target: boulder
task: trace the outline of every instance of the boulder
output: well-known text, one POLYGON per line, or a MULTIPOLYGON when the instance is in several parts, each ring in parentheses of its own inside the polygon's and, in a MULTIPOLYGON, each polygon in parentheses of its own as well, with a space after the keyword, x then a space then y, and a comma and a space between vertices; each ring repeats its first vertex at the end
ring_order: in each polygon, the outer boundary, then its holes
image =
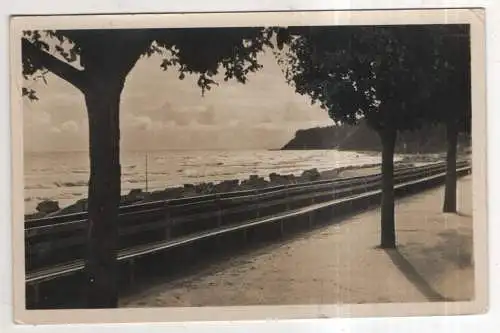
POLYGON ((274 185, 284 185, 295 182, 295 177, 293 174, 287 175, 282 175, 275 173, 270 173, 269 176, 270 182, 274 185))
POLYGON ((64 208, 60 209, 55 215, 62 215, 67 214, 78 213, 87 211, 87 204, 88 200, 85 198, 78 200, 73 204, 64 208))
POLYGON ((264 178, 257 175, 250 175, 249 179, 245 180, 241 183, 241 185, 247 188, 258 188, 267 186, 269 184, 264 178))
POLYGON ((201 183, 197 185, 195 185, 195 192, 198 194, 202 194, 202 195, 206 194, 210 194, 215 192, 215 188, 214 184, 210 182, 211 183, 201 183))
POLYGON ((149 201, 165 200, 174 199, 182 197, 184 189, 183 187, 174 187, 172 188, 167 188, 163 190, 160 190, 154 191, 148 194, 145 199, 149 201))
POLYGON ((25 214, 25 220, 30 220, 35 219, 42 218, 46 216, 46 213, 41 212, 37 212, 35 213, 25 214))
POLYGON ((315 168, 314 168, 307 170, 303 171, 303 172, 300 177, 305 180, 308 181, 314 181, 320 179, 321 175, 317 169, 315 168))
POLYGON ((187 197, 192 196, 196 194, 195 189, 195 185, 193 184, 184 184, 183 187, 183 192, 182 196, 183 196, 187 197))
POLYGON ((127 195, 123 196, 122 195, 121 202, 123 204, 130 204, 135 203, 144 199, 145 195, 142 190, 143 189, 132 189, 127 195))
POLYGON ((36 210, 43 213, 48 214, 58 211, 60 208, 58 202, 59 201, 48 200, 44 200, 37 205, 36 210))
POLYGON ((183 188, 181 187, 174 187, 172 188, 168 188, 164 190, 164 191, 166 198, 167 199, 171 199, 178 198, 182 196, 183 188))
POLYGON ((238 188, 239 184, 239 180, 225 180, 215 185, 215 191, 218 193, 222 193, 234 191, 238 188))
POLYGON ((143 189, 132 189, 132 191, 131 189, 127 195, 129 197, 135 197, 141 195, 143 193, 142 190, 143 189))

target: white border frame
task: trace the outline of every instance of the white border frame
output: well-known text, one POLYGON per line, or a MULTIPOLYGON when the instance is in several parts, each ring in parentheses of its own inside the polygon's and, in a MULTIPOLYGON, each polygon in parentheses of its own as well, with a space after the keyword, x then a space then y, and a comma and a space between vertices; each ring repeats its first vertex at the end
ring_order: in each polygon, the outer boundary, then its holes
MULTIPOLYGON (((169 27, 179 24, 184 27, 189 22, 207 26, 205 22, 212 20, 212 25, 223 26, 264 25, 275 25, 306 24, 307 20, 313 19, 312 24, 331 24, 332 19, 336 24, 352 24, 358 22, 365 24, 393 24, 426 23, 471 23, 473 58, 473 103, 474 107, 473 134, 474 182, 474 218, 475 226, 474 235, 476 270, 487 263, 486 247, 480 243, 486 239, 486 223, 480 223, 479 230, 477 220, 486 221, 486 144, 485 129, 486 124, 485 99, 484 42, 482 15, 477 16, 478 11, 446 10, 444 15, 429 15, 429 11, 420 11, 420 15, 411 15, 393 16, 394 12, 370 11, 368 19, 363 13, 335 12, 275 13, 201 14, 169 14, 169 27), (457 12, 468 13, 462 15, 457 12), (238 23, 231 23, 231 19, 238 23)), ((223 320, 279 318, 312 318, 337 316, 396 315, 415 315, 438 314, 429 303, 419 304, 362 305, 326 306, 246 307, 186 309, 124 309, 102 310, 68 310, 54 311, 32 310, 18 310, 16 303, 16 315, 22 322, 53 323, 57 322, 68 323, 68 320, 58 321, 58 319, 71 317, 79 322, 105 322, 158 321, 168 321, 170 317, 176 321, 185 320, 223 320), (374 306, 378 309, 373 314, 374 306), (135 314, 140 317, 135 321, 135 314), (192 311, 197 312, 193 317, 192 311)), ((113 27, 131 27, 131 25, 144 27, 160 23, 162 15, 157 19, 152 19, 152 15, 136 15, 132 16, 69 17, 58 17, 55 26, 60 27, 93 27, 109 27, 109 22, 113 20, 113 27)), ((18 166, 22 164, 22 151, 21 147, 22 123, 18 113, 13 112, 12 117, 13 147, 13 164, 14 188, 14 216, 19 217, 19 211, 16 207, 20 198, 22 203, 22 185, 19 197, 18 184, 23 175, 18 166)), ((485 310, 486 298, 479 298, 470 309, 471 302, 450 303, 445 310, 446 314, 468 313, 485 310)), ((24 300, 24 272, 19 276, 19 268, 24 266, 24 251, 15 250, 14 262, 22 263, 16 266, 14 281, 21 280, 22 293, 16 287, 16 300, 20 295, 24 300)), ((54 18, 42 17, 27 20, 29 25, 53 28, 54 18)), ((486 270, 481 274, 476 276, 476 293, 480 292, 486 285, 486 270)), ((14 223, 14 243, 23 245, 23 234, 15 231, 23 224, 14 223)), ((20 63, 15 53, 20 50, 19 43, 12 39, 14 68, 20 63)), ((18 89, 12 89, 13 111, 20 100, 18 89)), ((432 303, 437 305, 442 311, 444 304, 432 303)), ((19 27, 14 22, 13 31, 19 27)))

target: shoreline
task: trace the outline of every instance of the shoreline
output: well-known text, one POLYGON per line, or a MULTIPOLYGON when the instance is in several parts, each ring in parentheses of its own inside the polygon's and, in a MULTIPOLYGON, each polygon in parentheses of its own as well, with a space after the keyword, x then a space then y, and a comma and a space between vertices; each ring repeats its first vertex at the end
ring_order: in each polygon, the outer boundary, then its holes
MULTIPOLYGON (((315 168, 305 170, 300 174, 285 174, 271 173, 267 176, 255 175, 251 175, 245 179, 237 179, 209 182, 189 183, 146 192, 139 188, 130 190, 129 193, 122 195, 120 205, 124 205, 181 198, 217 193, 223 193, 246 190, 256 189, 287 184, 302 183, 318 180, 325 180, 368 175, 380 172, 380 163, 373 163, 361 165, 352 165, 335 168, 329 170, 319 171, 315 168)), ((63 207, 59 207, 59 201, 55 200, 44 200, 38 203, 36 212, 24 214, 25 220, 69 214, 82 212, 86 211, 87 198, 82 198, 67 206, 63 207)), ((399 160, 395 161, 395 165, 412 165, 416 163, 427 163, 442 160, 442 156, 435 154, 422 155, 404 156, 399 160)))

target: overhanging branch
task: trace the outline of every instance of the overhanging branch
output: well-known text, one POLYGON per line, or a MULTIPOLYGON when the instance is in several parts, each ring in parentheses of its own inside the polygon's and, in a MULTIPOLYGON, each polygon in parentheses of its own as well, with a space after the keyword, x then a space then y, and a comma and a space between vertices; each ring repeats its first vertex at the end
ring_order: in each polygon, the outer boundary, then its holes
POLYGON ((28 57, 34 65, 45 68, 82 91, 84 90, 85 76, 83 71, 79 70, 65 62, 58 59, 52 55, 40 49, 28 40, 26 38, 22 38, 22 47, 23 57, 28 57))

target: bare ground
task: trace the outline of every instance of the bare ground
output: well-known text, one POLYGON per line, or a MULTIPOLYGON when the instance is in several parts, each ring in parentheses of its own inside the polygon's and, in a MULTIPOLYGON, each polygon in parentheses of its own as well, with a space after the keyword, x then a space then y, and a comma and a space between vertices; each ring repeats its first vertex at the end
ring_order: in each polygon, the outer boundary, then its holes
POLYGON ((379 242, 379 211, 373 210, 355 215, 341 223, 314 230, 293 239, 265 247, 255 251, 212 266, 196 275, 157 285, 143 292, 121 300, 121 307, 213 306, 313 304, 404 302, 418 302, 452 300, 470 300, 473 296, 474 276, 472 262, 472 222, 471 177, 460 179, 458 186, 458 200, 459 214, 441 214, 443 188, 435 189, 398 201, 396 209, 397 231, 399 246, 398 251, 386 251, 376 248, 379 242))

